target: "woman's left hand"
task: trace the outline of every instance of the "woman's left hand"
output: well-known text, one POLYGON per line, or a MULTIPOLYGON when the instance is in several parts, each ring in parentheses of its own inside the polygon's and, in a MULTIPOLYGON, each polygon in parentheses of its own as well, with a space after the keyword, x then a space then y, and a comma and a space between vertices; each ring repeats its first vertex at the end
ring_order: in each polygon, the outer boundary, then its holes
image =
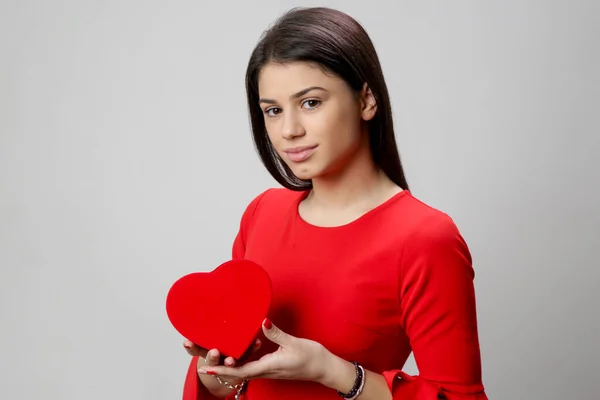
POLYGON ((278 350, 262 357, 258 360, 249 362, 239 367, 215 366, 199 369, 198 373, 249 380, 259 378, 282 379, 312 381, 323 383, 327 379, 326 374, 330 361, 334 356, 322 345, 314 341, 295 337, 285 333, 275 326, 268 319, 263 322, 263 331, 267 339, 280 346, 278 350))

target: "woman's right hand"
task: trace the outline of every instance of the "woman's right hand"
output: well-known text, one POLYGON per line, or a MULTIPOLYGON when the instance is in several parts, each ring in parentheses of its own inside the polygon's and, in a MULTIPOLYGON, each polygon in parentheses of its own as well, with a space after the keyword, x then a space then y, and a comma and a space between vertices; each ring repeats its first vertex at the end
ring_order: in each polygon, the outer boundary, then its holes
MULTIPOLYGON (((203 366, 217 366, 222 364, 226 366, 231 367, 243 364, 232 357, 222 357, 218 349, 207 350, 199 346, 188 340, 185 340, 183 345, 187 352, 192 356, 199 356, 198 360, 197 369, 203 368, 203 366)), ((232 389, 221 383, 212 376, 204 374, 199 374, 200 380, 213 396, 220 398, 226 398, 232 391, 232 389)), ((260 348, 262 343, 260 339, 256 339, 252 347, 249 351, 249 355, 254 354, 260 348)), ((224 377, 220 377, 222 382, 227 382, 229 385, 234 386, 242 382, 234 378, 224 377)))

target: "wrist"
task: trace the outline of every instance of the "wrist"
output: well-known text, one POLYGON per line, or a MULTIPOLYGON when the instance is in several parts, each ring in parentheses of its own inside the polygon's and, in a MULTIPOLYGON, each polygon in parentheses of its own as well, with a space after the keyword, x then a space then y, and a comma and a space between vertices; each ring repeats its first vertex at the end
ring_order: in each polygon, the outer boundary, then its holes
POLYGON ((327 363, 323 363, 324 371, 322 378, 320 382, 323 385, 327 387, 346 394, 353 386, 356 379, 356 368, 352 363, 330 353, 330 356, 327 363))
MULTIPOLYGON (((234 390, 223 384, 217 380, 215 376, 203 374, 197 374, 200 382, 206 389, 209 393, 215 397, 220 398, 224 398, 231 394, 234 390)), ((197 364, 197 369, 205 367, 205 363, 203 358, 199 356, 197 364)), ((237 380, 231 380, 231 384, 235 385, 238 384, 237 380)))

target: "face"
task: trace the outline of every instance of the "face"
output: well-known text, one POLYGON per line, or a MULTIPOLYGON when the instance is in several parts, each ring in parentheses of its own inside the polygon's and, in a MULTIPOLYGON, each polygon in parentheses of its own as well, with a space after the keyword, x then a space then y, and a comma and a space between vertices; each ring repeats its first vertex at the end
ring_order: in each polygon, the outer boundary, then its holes
POLYGON ((299 179, 312 179, 333 173, 343 167, 362 146, 368 145, 365 121, 370 120, 375 114, 376 106, 371 92, 365 86, 361 93, 356 93, 340 78, 324 72, 317 67, 304 63, 268 64, 261 70, 258 81, 260 103, 268 135, 276 151, 299 179))

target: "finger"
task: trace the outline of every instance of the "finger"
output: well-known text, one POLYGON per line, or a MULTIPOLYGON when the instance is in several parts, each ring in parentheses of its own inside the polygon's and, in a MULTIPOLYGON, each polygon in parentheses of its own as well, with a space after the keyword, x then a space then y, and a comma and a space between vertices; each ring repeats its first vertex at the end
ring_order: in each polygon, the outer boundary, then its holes
POLYGON ((184 347, 188 353, 192 356, 199 356, 204 357, 206 353, 206 351, 200 347, 188 340, 185 340, 183 344, 184 347))
POLYGON ((262 345, 262 341, 261 340, 257 338, 254 343, 253 347, 252 352, 253 353, 259 350, 262 345))
POLYGON ((257 338, 247 351, 244 354, 240 359, 236 359, 232 357, 223 357, 223 364, 229 367, 233 367, 237 365, 241 365, 249 361, 249 358, 261 348, 262 342, 261 340, 257 338))
POLYGON ((263 323, 263 331, 266 337, 271 341, 281 346, 287 345, 293 338, 292 336, 284 332, 274 325, 272 323, 269 319, 265 319, 263 323))
POLYGON ((234 367, 236 364, 236 360, 232 357, 227 357, 224 362, 224 365, 228 367, 234 367))
POLYGON ((217 366, 206 366, 197 371, 201 374, 216 375, 221 376, 225 376, 244 380, 257 378, 268 377, 269 366, 267 360, 263 359, 261 360, 253 361, 239 367, 217 366))
POLYGON ((219 365, 220 361, 220 352, 216 349, 212 349, 206 354, 205 361, 206 365, 210 366, 214 366, 219 365))

